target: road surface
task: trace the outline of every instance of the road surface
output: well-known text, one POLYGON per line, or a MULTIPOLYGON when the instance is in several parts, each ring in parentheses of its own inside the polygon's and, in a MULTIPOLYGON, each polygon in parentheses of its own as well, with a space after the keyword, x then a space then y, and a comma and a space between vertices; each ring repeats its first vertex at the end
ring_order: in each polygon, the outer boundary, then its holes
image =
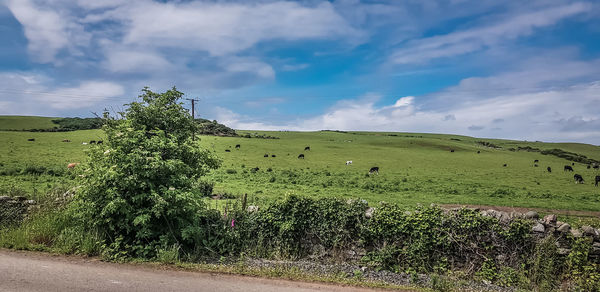
POLYGON ((93 259, 47 255, 42 253, 22 252, 0 249, 0 292, 9 291, 241 291, 282 292, 340 291, 360 292, 375 291, 377 290, 315 283, 309 283, 209 273, 168 270, 162 270, 158 268, 136 265, 108 263, 93 259))

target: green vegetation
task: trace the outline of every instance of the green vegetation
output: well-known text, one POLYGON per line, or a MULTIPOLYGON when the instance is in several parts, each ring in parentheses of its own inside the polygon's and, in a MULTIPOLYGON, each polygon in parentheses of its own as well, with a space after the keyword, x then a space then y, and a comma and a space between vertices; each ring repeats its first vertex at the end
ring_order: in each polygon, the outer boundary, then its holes
POLYGON ((196 121, 199 125, 199 130, 198 134, 203 135, 224 136, 233 137, 237 136, 236 131, 224 125, 219 123, 215 120, 211 121, 206 119, 197 118, 196 121))
POLYGON ((52 129, 58 126, 52 122, 55 118, 48 117, 26 116, 4 116, 0 115, 0 131, 12 130, 19 131, 37 129, 52 129))
MULTIPOLYGON (((208 174, 207 180, 215 182, 214 193, 218 195, 229 194, 237 197, 248 193, 250 203, 270 202, 290 192, 317 198, 333 196, 350 198, 361 197, 373 204, 384 201, 413 206, 417 204, 472 204, 576 210, 600 211, 600 188, 593 187, 593 179, 600 171, 587 168, 587 164, 577 163, 572 167, 586 179, 586 184, 573 184, 573 173, 563 171, 563 165, 570 165, 571 161, 556 156, 526 151, 508 151, 512 147, 530 147, 546 150, 557 148, 587 156, 591 159, 600 160, 600 147, 580 144, 561 144, 499 140, 485 140, 502 148, 497 149, 482 146, 479 139, 461 136, 426 134, 396 133, 340 132, 324 131, 320 132, 258 132, 281 139, 248 139, 240 137, 200 136, 200 146, 216 152, 223 162, 223 167, 208 174), (371 166, 380 166, 379 175, 366 175, 371 166), (540 159, 539 167, 534 167, 534 159, 540 159), (305 153, 305 159, 296 159, 300 153, 305 153), (344 165, 347 160, 353 160, 353 165, 344 165), (303 151, 305 146, 311 146, 311 151, 303 151), (553 173, 545 171, 549 165, 553 173), (240 149, 235 149, 235 144, 241 144, 240 149), (260 170, 251 172, 256 166, 260 170)), ((0 181, 0 191, 17 190, 37 195, 70 181, 70 176, 24 174, 22 170, 28 166, 43 167, 60 173, 71 162, 86 163, 84 150, 93 146, 81 143, 106 138, 100 129, 57 133, 0 132, 0 174, 5 174, 0 181), (28 142, 27 138, 35 138, 36 142, 28 142), (67 138, 71 143, 60 142, 67 138)), ((240 135, 251 134, 256 132, 238 131, 240 135)))
POLYGON ((219 167, 219 160, 211 153, 200 148, 191 138, 196 125, 178 101, 184 94, 174 89, 158 94, 144 88, 141 97, 143 101, 131 103, 121 117, 115 118, 109 117, 108 113, 104 113, 106 142, 93 148, 88 153, 89 161, 80 181, 81 186, 71 207, 76 221, 84 229, 97 231, 105 241, 107 246, 104 250, 116 254, 147 258, 154 257, 158 248, 183 243, 189 236, 191 222, 195 220, 198 213, 203 210, 200 198, 202 194, 198 190, 199 178, 211 169, 219 167))
POLYGON ((101 118, 61 118, 59 119, 55 119, 51 121, 59 126, 58 130, 64 131, 87 130, 94 129, 98 129, 102 127, 103 122, 101 118))
MULTIPOLYGON (((53 210, 38 213, 18 228, 0 230, 0 247, 53 251, 94 255, 100 254, 107 259, 124 260, 129 258, 131 249, 142 249, 136 256, 171 264, 183 262, 200 262, 204 259, 238 259, 246 257, 269 259, 297 259, 314 258, 360 264, 376 271, 383 270, 409 274, 431 274, 429 286, 439 291, 450 291, 456 287, 456 280, 473 279, 530 290, 551 291, 558 288, 562 281, 577 291, 592 291, 599 286, 600 265, 589 257, 592 241, 588 238, 574 238, 568 235, 561 239, 570 242, 572 249, 566 256, 559 253, 556 244, 557 239, 550 235, 540 241, 531 234, 532 221, 520 219, 504 222, 469 209, 460 209, 446 213, 438 207, 420 207, 409 210, 396 204, 384 204, 374 210, 370 218, 365 211, 369 207, 365 201, 330 198, 312 199, 304 197, 289 196, 284 199, 248 212, 245 200, 227 206, 225 213, 199 206, 195 218, 187 222, 182 242, 167 244, 149 244, 155 250, 148 251, 145 244, 114 246, 125 240, 111 238, 93 228, 82 228, 69 209, 53 210)), ((362 278, 362 271, 355 271, 349 278, 362 278)), ((133 234, 140 235, 141 230, 132 225, 133 234)), ((168 238, 172 232, 163 230, 168 238)))
MULTIPOLYGON (((430 274, 429 286, 439 291, 450 291, 458 280, 473 279, 526 289, 551 290, 566 282, 574 291, 589 291, 599 288, 600 265, 589 257, 593 242, 565 237, 573 248, 568 254, 560 253, 553 236, 540 241, 531 236, 531 221, 517 220, 503 222, 467 208, 445 213, 440 207, 420 207, 432 203, 495 205, 600 211, 600 189, 590 183, 598 171, 576 162, 573 168, 587 180, 588 184, 573 184, 573 173, 561 170, 574 157, 599 160, 600 146, 511 141, 494 139, 484 140, 463 136, 428 134, 325 131, 317 132, 258 132, 238 131, 239 137, 202 136, 194 142, 190 136, 198 127, 177 101, 182 94, 174 89, 161 94, 144 89, 141 101, 131 104, 121 120, 105 116, 104 129, 66 132, 0 132, 0 195, 22 195, 37 200, 41 209, 30 214, 21 225, 0 224, 0 247, 98 255, 111 260, 121 260, 136 257, 168 263, 192 262, 228 258, 301 259, 312 258, 361 264, 373 270, 386 270, 414 275, 430 274), (91 140, 104 140, 100 145, 83 145, 91 140), (367 173, 372 166, 379 166, 379 174, 367 173), (67 189, 76 194, 74 199, 64 195, 67 189), (66 169, 66 164, 80 162, 74 169, 66 169), (377 209, 369 215, 365 212, 370 205, 377 209), (278 139, 246 139, 252 137, 274 137, 278 139), (540 160, 540 167, 534 167, 534 159, 540 160)), ((591 224, 585 219, 564 217, 578 224, 591 224)), ((346 276, 358 279, 365 277, 361 270, 346 276)))

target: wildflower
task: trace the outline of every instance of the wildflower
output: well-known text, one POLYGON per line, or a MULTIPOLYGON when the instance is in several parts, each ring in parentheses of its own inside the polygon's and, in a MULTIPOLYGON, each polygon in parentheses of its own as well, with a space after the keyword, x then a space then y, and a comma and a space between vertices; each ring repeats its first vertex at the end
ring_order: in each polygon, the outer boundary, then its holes
POLYGON ((232 219, 231 222, 231 226, 232 228, 235 227, 235 219, 232 219))

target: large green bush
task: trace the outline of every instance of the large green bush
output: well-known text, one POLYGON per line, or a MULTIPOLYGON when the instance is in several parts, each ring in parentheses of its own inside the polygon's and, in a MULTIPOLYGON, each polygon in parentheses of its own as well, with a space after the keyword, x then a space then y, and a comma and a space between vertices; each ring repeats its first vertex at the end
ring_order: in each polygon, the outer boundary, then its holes
POLYGON ((140 96, 141 101, 129 104, 127 110, 115 119, 105 112, 103 129, 107 137, 104 144, 96 146, 88 152, 88 160, 81 179, 82 186, 78 193, 73 205, 74 216, 80 224, 97 231, 106 243, 105 250, 111 253, 141 257, 153 257, 158 249, 162 247, 185 244, 182 234, 205 208, 200 200, 203 184, 199 179, 210 170, 218 167, 220 162, 213 153, 203 149, 192 138, 196 125, 179 101, 183 94, 174 88, 163 93, 155 93, 145 88, 140 96))

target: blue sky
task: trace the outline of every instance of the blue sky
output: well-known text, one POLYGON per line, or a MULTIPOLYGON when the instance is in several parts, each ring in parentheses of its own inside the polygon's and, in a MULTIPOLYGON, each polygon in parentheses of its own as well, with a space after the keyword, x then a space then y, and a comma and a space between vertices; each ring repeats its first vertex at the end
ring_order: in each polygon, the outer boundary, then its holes
POLYGON ((596 1, 474 1, 458 0, 436 1, 350 1, 237 1, 63 0, 0 0, 0 114, 60 116, 88 116, 107 108, 118 109, 136 97, 144 85, 159 92, 175 85, 189 97, 201 98, 198 111, 202 117, 218 120, 238 129, 299 130, 333 129, 454 133, 474 136, 551 141, 573 141, 600 144, 600 4, 596 1))

